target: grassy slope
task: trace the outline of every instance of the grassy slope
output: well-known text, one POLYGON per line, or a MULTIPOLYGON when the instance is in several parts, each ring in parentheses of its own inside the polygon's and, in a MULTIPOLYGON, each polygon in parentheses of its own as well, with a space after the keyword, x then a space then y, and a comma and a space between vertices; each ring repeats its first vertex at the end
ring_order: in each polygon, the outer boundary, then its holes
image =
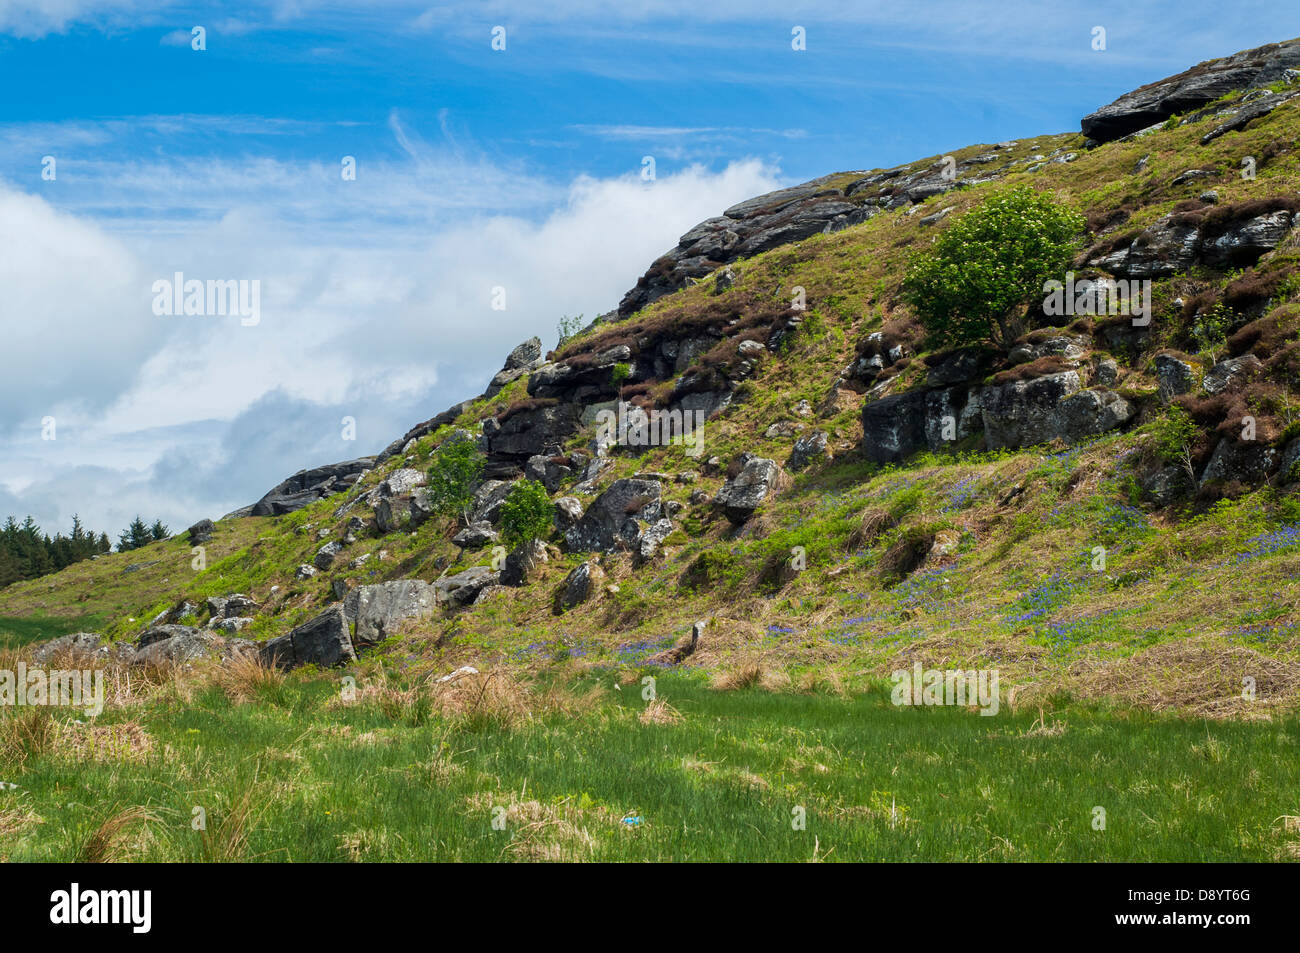
MULTIPOLYGON (((555 587, 580 556, 561 556, 530 588, 418 628, 400 654, 415 653, 434 667, 519 661, 539 665, 569 648, 592 662, 634 663, 678 637, 696 617, 713 618, 699 665, 731 665, 758 657, 793 673, 830 668, 849 678, 886 672, 899 661, 997 663, 1007 680, 1099 690, 1136 701, 1229 708, 1244 674, 1269 685, 1261 700, 1290 703, 1297 697, 1295 575, 1300 556, 1287 529, 1300 519, 1296 500, 1265 489, 1197 515, 1151 512, 1138 507, 1128 467, 1145 434, 1111 435, 1081 449, 920 458, 905 468, 880 470, 855 460, 851 450, 860 437, 857 401, 830 419, 804 422, 830 431, 841 462, 803 476, 738 537, 705 507, 690 507, 663 561, 634 573, 624 559, 605 560, 619 591, 555 619, 549 609, 555 587), (886 588, 880 563, 902 533, 951 529, 961 540, 956 558, 924 567, 901 586, 886 588), (807 548, 809 570, 781 588, 755 587, 754 580, 795 546, 807 548), (1175 658, 1212 668, 1217 656, 1225 669, 1209 683, 1200 676, 1165 693, 1152 677, 1175 658), (889 510, 897 524, 872 542, 852 538, 864 509, 889 510), (1099 670, 1094 661, 1143 653, 1150 664, 1099 670), (1106 571, 1090 570, 1091 551, 1100 544, 1108 550, 1106 571), (1017 483, 1029 491, 1007 505, 999 501, 1017 483)), ((918 214, 888 213, 858 227, 780 248, 743 263, 734 293, 783 300, 792 284, 805 286, 811 310, 791 349, 771 359, 706 434, 705 453, 727 459, 745 448, 783 460, 792 439, 762 437, 801 398, 817 405, 863 334, 905 314, 894 298, 909 249, 932 233, 916 224, 931 208, 972 206, 990 185, 933 198, 918 214)), ((189 548, 179 539, 95 561, 0 592, 0 616, 77 616, 92 606, 112 636, 129 638, 151 615, 183 598, 248 591, 269 607, 254 632, 268 636, 300 622, 329 601, 327 573, 300 583, 291 574, 316 549, 319 528, 340 536, 334 498, 282 519, 222 521, 203 573, 189 569, 189 548), (160 561, 130 574, 125 566, 160 561)), ((1293 103, 1241 132, 1202 147, 1196 143, 1214 119, 1080 154, 1076 161, 1009 176, 1007 182, 1031 181, 1092 212, 1122 206, 1135 209, 1125 231, 1150 222, 1185 198, 1213 185, 1225 202, 1298 190, 1295 153, 1274 156, 1250 183, 1235 174, 1241 156, 1297 139, 1300 111, 1293 103), (1168 184, 1181 170, 1218 167, 1222 176, 1176 188, 1168 184), (1131 174, 1142 156, 1150 156, 1142 174, 1131 174)), ((346 550, 340 564, 364 552, 389 551, 358 574, 336 569, 355 583, 410 576, 433 578, 458 555, 445 526, 427 524, 414 535, 362 540, 346 550)), ((615 476, 646 470, 674 472, 699 466, 679 446, 618 459, 615 476)), ((1229 281, 1201 276, 1157 283, 1156 337, 1173 337, 1180 322, 1169 303, 1185 281, 1229 281)), ((713 297, 701 284, 655 303, 634 322, 701 308, 713 297)), ((1078 136, 1054 136, 1017 143, 1017 157, 1080 147, 1078 136)), ((468 424, 525 395, 520 380, 490 402, 479 402, 458 423, 468 424)), ((724 477, 716 473, 693 485, 670 484, 669 496, 686 502, 692 488, 717 489, 724 477)), ((1139 365, 1120 384, 1128 392, 1148 390, 1155 384, 1139 365)), ((436 440, 424 439, 405 462, 418 466, 436 440)))

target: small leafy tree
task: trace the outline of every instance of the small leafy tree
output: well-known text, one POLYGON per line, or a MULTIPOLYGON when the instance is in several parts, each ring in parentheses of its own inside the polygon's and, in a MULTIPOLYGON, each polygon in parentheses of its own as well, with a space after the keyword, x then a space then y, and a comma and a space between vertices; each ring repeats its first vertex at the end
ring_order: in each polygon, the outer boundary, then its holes
POLYGON ((578 334, 582 327, 583 314, 572 317, 563 315, 557 325, 558 340, 557 349, 564 346, 570 340, 578 334))
POLYGON ((1158 457, 1167 463, 1181 466, 1191 479, 1195 482, 1195 473, 1192 460, 1192 453, 1199 431, 1195 422, 1187 411, 1181 407, 1175 405, 1168 408, 1165 414, 1154 421, 1153 432, 1155 439, 1154 449, 1158 457))
POLYGON ((459 433, 447 438, 433 453, 426 486, 428 502, 434 513, 444 517, 453 517, 459 514, 468 520, 468 511, 473 498, 473 490, 485 466, 485 458, 470 435, 459 433))
POLYGON ((1050 279, 1062 279, 1071 262, 1085 221, 1077 211, 1023 185, 994 194, 956 221, 935 239, 932 249, 913 254, 903 286, 903 297, 915 309, 932 340, 943 345, 973 344, 988 341, 1006 347, 1023 331, 1023 310, 1029 302, 1044 295, 1043 284, 1050 279))
POLYGON ((502 505, 500 516, 504 540, 511 547, 547 537, 553 524, 553 506, 546 489, 541 483, 530 479, 522 479, 515 482, 502 505))

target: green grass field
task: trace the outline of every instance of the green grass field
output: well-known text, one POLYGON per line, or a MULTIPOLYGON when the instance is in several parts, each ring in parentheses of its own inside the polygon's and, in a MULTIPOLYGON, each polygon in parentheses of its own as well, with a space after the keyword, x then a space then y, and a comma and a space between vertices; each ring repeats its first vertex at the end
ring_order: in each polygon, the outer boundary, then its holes
POLYGON ((1216 722, 1131 711, 1066 706, 1049 713, 1003 710, 993 718, 955 708, 895 708, 884 690, 849 696, 823 691, 714 690, 702 679, 658 672, 658 704, 648 704, 635 677, 616 690, 614 673, 585 672, 560 688, 477 678, 438 692, 359 676, 356 700, 344 704, 337 675, 262 673, 204 681, 164 681, 138 703, 110 709, 91 728, 64 711, 17 709, 0 719, 0 780, 17 786, 0 792, 0 859, 23 860, 740 860, 1265 861, 1300 857, 1300 763, 1296 720, 1216 722), (206 812, 206 830, 195 830, 195 808, 206 812), (1105 809, 1105 830, 1093 829, 1097 807, 1105 809))

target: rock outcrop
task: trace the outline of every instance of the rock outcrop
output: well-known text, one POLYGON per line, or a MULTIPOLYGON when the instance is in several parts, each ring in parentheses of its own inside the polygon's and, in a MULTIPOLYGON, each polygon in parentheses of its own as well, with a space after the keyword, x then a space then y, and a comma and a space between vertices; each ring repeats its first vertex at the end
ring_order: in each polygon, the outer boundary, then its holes
POLYGON ((367 471, 375 465, 376 457, 364 457, 355 460, 302 470, 278 484, 252 506, 251 516, 275 516, 295 511, 313 502, 351 487, 367 471))
POLYGON ((1163 122, 1171 116, 1188 112, 1228 94, 1266 86, 1288 78, 1288 71, 1300 69, 1300 40, 1291 40, 1283 43, 1271 44, 1202 63, 1174 76, 1141 87, 1086 116, 1080 123, 1083 134, 1098 142, 1107 142, 1163 122))
POLYGON ((362 646, 377 644, 395 632, 397 626, 407 620, 428 618, 434 611, 438 602, 437 589, 432 585, 419 579, 406 579, 377 584, 360 586, 348 593, 343 603, 344 618, 354 624, 353 643, 362 646))
POLYGON ((306 623, 279 637, 266 642, 261 649, 261 657, 265 663, 286 670, 309 664, 331 667, 355 660, 356 655, 343 607, 336 604, 306 623))

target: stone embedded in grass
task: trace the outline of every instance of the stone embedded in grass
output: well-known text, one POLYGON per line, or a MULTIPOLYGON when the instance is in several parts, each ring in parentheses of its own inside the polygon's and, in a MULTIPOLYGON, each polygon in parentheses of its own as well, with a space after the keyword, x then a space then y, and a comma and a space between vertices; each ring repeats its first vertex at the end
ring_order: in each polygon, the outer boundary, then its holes
POLYGON ((349 622, 355 623, 354 644, 361 645, 376 644, 395 632, 398 624, 406 620, 427 618, 432 614, 438 600, 437 591, 433 585, 418 579, 408 579, 358 587, 347 594, 343 604, 345 616, 349 622))
POLYGON ((286 670, 308 664, 329 667, 355 660, 356 655, 342 605, 334 605, 313 619, 288 633, 264 644, 260 655, 264 662, 286 670))
POLYGON ((318 549, 313 560, 313 563, 317 569, 326 570, 332 566, 337 555, 342 549, 341 543, 335 541, 331 541, 318 549))
POLYGON ((728 520, 736 525, 747 521, 777 486, 781 472, 779 465, 773 460, 747 454, 742 469, 735 477, 724 484, 714 501, 723 511, 728 520))
POLYGON ((588 560, 571 571, 565 580, 556 596, 554 611, 557 615, 587 601, 601 582, 605 579, 605 573, 595 561, 588 560))

